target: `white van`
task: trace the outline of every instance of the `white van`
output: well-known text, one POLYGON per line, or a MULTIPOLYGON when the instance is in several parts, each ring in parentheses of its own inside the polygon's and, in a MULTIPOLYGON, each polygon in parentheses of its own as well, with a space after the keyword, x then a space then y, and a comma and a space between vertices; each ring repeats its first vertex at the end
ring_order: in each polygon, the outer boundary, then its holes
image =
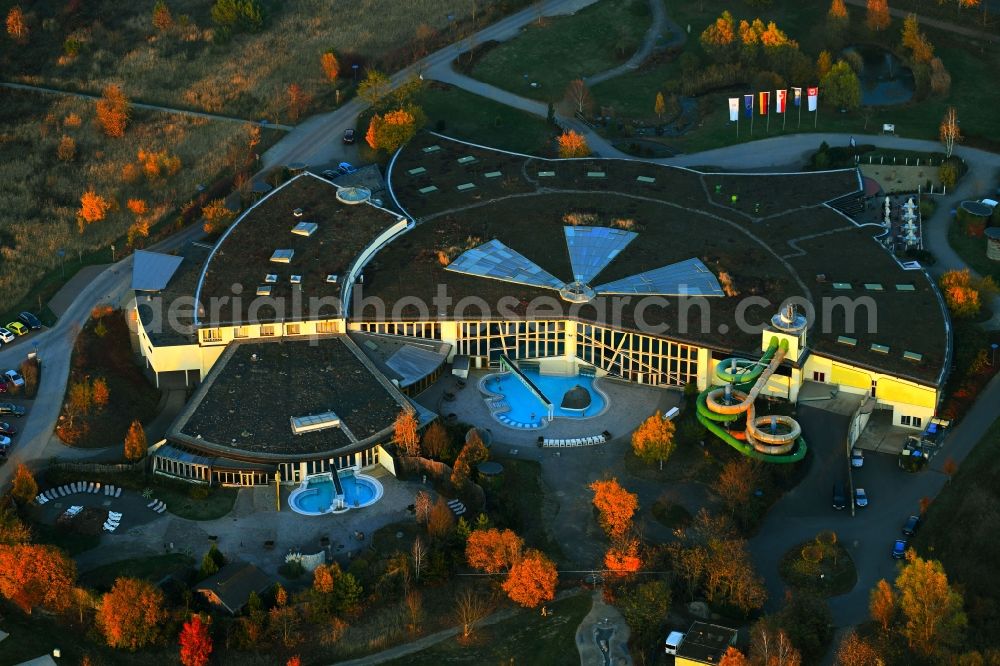
POLYGON ((990 208, 994 208, 998 205, 998 201, 991 199, 985 198, 987 199, 983 199, 979 202, 981 203, 990 207, 990 208))
POLYGON ((665 640, 665 653, 669 655, 677 655, 677 650, 684 638, 685 634, 677 631, 672 631, 665 640))

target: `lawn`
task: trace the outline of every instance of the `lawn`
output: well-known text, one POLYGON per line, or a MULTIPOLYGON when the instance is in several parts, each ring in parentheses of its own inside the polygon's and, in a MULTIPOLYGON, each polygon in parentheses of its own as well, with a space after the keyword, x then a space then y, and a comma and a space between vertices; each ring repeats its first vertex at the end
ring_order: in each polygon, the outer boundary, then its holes
POLYGON ((548 156, 553 152, 551 138, 555 132, 547 123, 545 119, 453 87, 429 83, 415 98, 415 102, 423 108, 428 118, 428 128, 455 138, 510 151, 548 156))
POLYGON ((184 574, 196 563, 192 557, 182 554, 174 553, 169 554, 121 560, 109 563, 87 571, 80 574, 79 579, 80 584, 100 592, 109 591, 118 577, 129 577, 147 580, 156 584, 168 576, 177 574, 182 580, 184 574))
POLYGON ((1000 262, 990 260, 986 255, 986 239, 982 237, 971 237, 962 229, 963 225, 957 220, 953 218, 948 224, 948 238, 949 244, 962 259, 969 266, 982 276, 991 276, 1000 284, 1000 262))
POLYGON ((647 0, 602 0, 572 15, 549 18, 526 27, 518 37, 496 45, 485 46, 472 67, 471 74, 474 78, 521 95, 544 101, 560 102, 570 81, 604 71, 622 63, 635 52, 651 23, 647 0))
MULTIPOLYGON (((783 126, 780 116, 772 117, 769 130, 761 117, 755 117, 753 134, 742 116, 738 135, 728 116, 727 98, 752 91, 749 83, 697 97, 698 121, 694 129, 680 137, 648 138, 665 144, 675 151, 690 153, 777 135, 804 132, 875 133, 885 123, 895 124, 897 135, 936 141, 940 121, 948 105, 957 107, 967 144, 988 146, 993 140, 996 107, 1000 101, 1000 89, 979 83, 989 79, 1000 65, 1000 48, 982 45, 970 39, 922 26, 952 77, 951 93, 944 97, 933 97, 900 105, 841 113, 825 104, 821 96, 818 115, 802 112, 801 119, 792 105, 783 126)), ((765 8, 735 7, 720 0, 689 2, 685 0, 668 0, 668 14, 682 26, 691 25, 691 32, 684 49, 707 62, 697 37, 724 9, 732 10, 737 20, 759 16, 766 21, 772 20, 792 38, 799 42, 803 51, 814 59, 822 48, 830 48, 832 43, 825 33, 824 15, 830 3, 777 3, 765 8)), ((592 92, 598 105, 613 107, 619 120, 654 123, 653 101, 658 90, 671 90, 678 86, 685 75, 678 58, 655 61, 634 72, 595 86, 592 92)), ((874 41, 897 47, 902 23, 898 18, 883 34, 871 35, 863 26, 864 10, 851 6, 852 26, 849 33, 861 42, 874 41)), ((787 86, 816 85, 816 81, 788 81, 787 86)))
POLYGON ((592 608, 589 594, 579 594, 547 605, 552 614, 543 619, 536 610, 522 610, 512 617, 496 624, 478 629, 470 643, 465 644, 456 638, 446 640, 420 652, 384 663, 399 666, 436 666, 447 664, 542 664, 548 666, 576 666, 581 662, 575 642, 575 636, 578 625, 592 608))
POLYGON ((930 505, 923 525, 911 543, 921 555, 940 560, 952 583, 964 588, 969 624, 967 649, 996 647, 996 629, 1000 624, 1000 582, 993 560, 983 554, 995 552, 997 535, 1000 529, 1000 418, 992 425, 961 465, 957 473, 930 505))
POLYGON ((529 547, 540 549, 557 562, 563 557, 560 544, 552 538, 545 528, 545 521, 542 516, 547 498, 540 462, 513 458, 495 459, 504 466, 504 472, 491 483, 491 479, 479 479, 487 491, 487 507, 491 514, 496 515, 500 526, 512 528, 523 538, 529 547))
POLYGON ((123 311, 117 310, 90 319, 77 338, 71 363, 71 375, 67 387, 67 396, 56 432, 63 441, 72 446, 83 448, 99 448, 123 444, 126 433, 133 420, 148 422, 155 416, 161 392, 149 382, 133 359, 128 329, 123 311), (71 406, 75 386, 92 387, 99 378, 106 382, 109 395, 106 405, 91 403, 86 411, 76 410, 71 406))
POLYGON ((32 523, 31 527, 36 543, 53 545, 67 552, 71 557, 98 546, 101 538, 100 534, 84 534, 67 529, 62 526, 43 523, 32 523))

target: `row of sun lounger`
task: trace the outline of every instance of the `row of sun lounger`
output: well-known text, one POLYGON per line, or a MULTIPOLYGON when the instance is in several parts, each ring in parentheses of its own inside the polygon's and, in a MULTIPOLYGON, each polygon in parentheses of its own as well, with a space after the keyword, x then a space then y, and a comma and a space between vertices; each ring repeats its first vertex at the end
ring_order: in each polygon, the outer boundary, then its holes
POLYGON ((456 516, 460 516, 466 513, 467 509, 463 503, 458 500, 452 499, 447 502, 448 506, 456 516))
POLYGON ((102 484, 99 482, 74 482, 58 487, 47 490, 37 495, 35 499, 37 503, 41 505, 58 498, 80 493, 97 494, 103 493, 107 497, 120 497, 122 489, 110 484, 102 484))
POLYGON ((594 436, 581 438, 558 439, 548 438, 542 438, 540 444, 544 447, 565 447, 588 446, 602 444, 608 441, 603 434, 594 436))
POLYGON ((166 504, 159 500, 155 499, 148 504, 147 503, 147 507, 158 513, 162 514, 167 508, 166 504))

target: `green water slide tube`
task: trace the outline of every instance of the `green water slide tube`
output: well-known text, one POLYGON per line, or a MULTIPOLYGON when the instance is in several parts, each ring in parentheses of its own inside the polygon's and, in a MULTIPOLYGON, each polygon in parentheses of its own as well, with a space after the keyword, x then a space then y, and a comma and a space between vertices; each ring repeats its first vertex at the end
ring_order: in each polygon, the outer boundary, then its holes
MULTIPOLYGON (((748 442, 737 438, 719 424, 728 424, 740 418, 744 414, 726 414, 713 412, 707 405, 707 398, 709 393, 720 387, 712 385, 699 394, 697 400, 697 418, 707 430, 740 453, 748 457, 770 463, 794 463, 803 459, 807 451, 805 439, 800 437, 794 450, 786 454, 768 454, 758 451, 748 442)), ((746 391, 756 384, 779 348, 778 338, 772 338, 760 360, 756 362, 747 359, 735 358, 735 370, 732 359, 726 359, 717 365, 716 374, 721 380, 733 384, 736 390, 746 391)))

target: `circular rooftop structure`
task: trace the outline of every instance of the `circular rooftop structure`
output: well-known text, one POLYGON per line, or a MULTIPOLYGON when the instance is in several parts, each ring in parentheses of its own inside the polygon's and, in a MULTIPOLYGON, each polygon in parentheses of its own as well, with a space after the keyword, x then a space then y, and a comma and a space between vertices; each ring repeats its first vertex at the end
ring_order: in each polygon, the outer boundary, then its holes
POLYGON ((773 327, 783 332, 794 333, 798 333, 805 329, 807 325, 807 318, 796 310, 794 305, 787 305, 777 314, 771 318, 771 323, 773 327))
POLYGON ((988 217, 992 214, 993 208, 990 206, 984 203, 976 201, 963 201, 960 205, 963 210, 972 215, 979 217, 988 217))
POLYGON ((499 462, 491 461, 486 461, 477 465, 477 471, 484 476, 499 476, 503 471, 503 466, 499 462))
POLYGON ((371 191, 363 187, 347 187, 338 190, 336 197, 338 201, 345 204, 354 205, 368 201, 371 197, 371 191))

